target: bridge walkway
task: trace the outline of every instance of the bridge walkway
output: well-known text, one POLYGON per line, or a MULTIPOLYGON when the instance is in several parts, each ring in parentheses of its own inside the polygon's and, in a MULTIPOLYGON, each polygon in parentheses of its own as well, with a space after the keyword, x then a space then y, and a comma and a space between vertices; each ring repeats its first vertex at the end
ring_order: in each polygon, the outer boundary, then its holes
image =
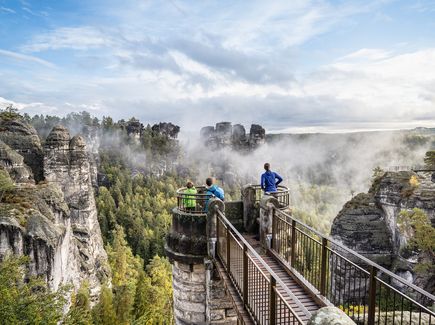
MULTIPOLYGON (((223 236, 218 243, 218 256, 216 260, 217 268, 232 299, 241 321, 245 324, 306 324, 312 313, 326 305, 305 287, 300 284, 291 272, 272 255, 264 253, 260 246, 260 242, 250 235, 241 235, 228 223, 227 227, 231 240, 223 242, 223 236), (247 258, 243 257, 245 251, 247 258)), ((219 228, 223 229, 224 224, 222 222, 219 228)))
POLYGON ((270 248, 265 252, 258 241, 251 235, 241 234, 231 223, 220 210, 217 210, 217 240, 215 264, 232 298, 242 324, 306 324, 315 311, 326 305, 338 307, 359 324, 371 325, 392 323, 405 324, 405 320, 415 320, 415 324, 434 324, 435 314, 430 308, 435 305, 435 297, 353 251, 326 237, 288 215, 276 209, 273 214, 270 248), (407 291, 403 292, 395 288, 391 283, 400 283, 407 291))
MULTIPOLYGON (((293 297, 289 296, 287 292, 282 287, 278 286, 278 290, 304 323, 308 321, 307 310, 310 314, 325 306, 325 303, 320 301, 309 289, 303 287, 289 270, 283 265, 272 255, 265 252, 261 248, 260 242, 251 235, 244 235, 244 237, 259 254, 263 260, 294 295, 306 309, 305 311, 301 309, 300 305, 297 304, 293 297)), ((257 264, 264 273, 270 276, 270 275, 266 268, 262 265, 258 259, 254 257, 257 264)))

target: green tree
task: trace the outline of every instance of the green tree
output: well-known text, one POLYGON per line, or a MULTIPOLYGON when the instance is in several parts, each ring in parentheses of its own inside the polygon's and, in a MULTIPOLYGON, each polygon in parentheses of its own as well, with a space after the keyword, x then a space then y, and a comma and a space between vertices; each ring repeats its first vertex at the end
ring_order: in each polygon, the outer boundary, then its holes
POLYGON ((43 279, 34 277, 25 280, 25 270, 29 261, 28 257, 6 257, 0 264, 0 324, 52 324, 54 325, 61 321, 63 316, 63 308, 66 303, 66 299, 67 287, 61 287, 58 291, 51 292, 43 279))
POLYGON ((112 281, 117 319, 119 324, 128 324, 130 323, 137 283, 140 271, 143 267, 143 261, 138 257, 134 256, 125 239, 124 229, 120 226, 115 227, 113 244, 107 246, 107 251, 112 272, 112 281))
POLYGON ((13 106, 13 104, 9 104, 5 109, 1 110, 0 111, 0 118, 6 120, 11 120, 21 118, 21 116, 19 113, 18 109, 13 106))
POLYGON ((63 324, 70 325, 93 325, 90 304, 89 289, 89 285, 85 280, 81 285, 78 291, 72 295, 71 302, 71 306, 69 311, 63 324))
POLYGON ((432 226, 429 218, 424 211, 418 208, 415 208, 410 211, 402 210, 399 216, 399 220, 398 225, 401 232, 406 234, 409 238, 409 248, 419 250, 429 253, 433 257, 435 257, 434 253, 435 251, 435 228, 432 226))
POLYGON ((117 323, 116 315, 113 303, 113 296, 112 291, 107 285, 103 285, 100 293, 99 300, 98 304, 92 309, 94 324, 97 325, 116 325, 117 323))
POLYGON ((173 324, 172 301, 172 291, 171 268, 169 262, 164 258, 157 256, 155 256, 147 267, 147 272, 142 272, 140 278, 136 293, 134 313, 135 313, 136 324, 173 324))
POLYGON ((4 194, 14 188, 14 184, 8 172, 4 170, 0 169, 0 201, 1 203, 4 194))
POLYGON ((382 176, 385 172, 381 167, 377 166, 378 167, 373 168, 372 173, 373 171, 372 176, 373 177, 371 178, 376 179, 382 176))

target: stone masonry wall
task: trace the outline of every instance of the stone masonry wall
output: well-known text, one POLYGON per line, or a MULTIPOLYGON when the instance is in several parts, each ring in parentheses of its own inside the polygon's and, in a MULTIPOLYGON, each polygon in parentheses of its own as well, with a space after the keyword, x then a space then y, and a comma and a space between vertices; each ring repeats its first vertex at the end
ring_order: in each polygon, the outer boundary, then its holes
POLYGON ((202 264, 190 265, 175 261, 172 264, 173 285, 174 307, 174 311, 177 325, 188 324, 205 324, 206 320, 206 267, 202 264))
POLYGON ((207 319, 210 324, 214 324, 237 325, 237 314, 235 310, 230 297, 225 289, 223 282, 219 277, 215 269, 212 269, 207 271, 207 319))
POLYGON ((237 316, 229 296, 226 291, 223 283, 213 268, 207 268, 205 264, 185 264, 180 262, 174 261, 172 265, 174 306, 174 312, 177 325, 194 324, 206 324, 217 325, 221 324, 230 325, 237 324, 237 316))

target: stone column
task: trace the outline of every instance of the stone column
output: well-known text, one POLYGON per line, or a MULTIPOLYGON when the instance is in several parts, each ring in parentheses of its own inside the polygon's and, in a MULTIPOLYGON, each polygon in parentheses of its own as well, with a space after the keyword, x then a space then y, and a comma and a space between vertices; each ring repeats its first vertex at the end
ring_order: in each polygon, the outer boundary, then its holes
POLYGON ((257 222, 258 214, 258 209, 255 204, 256 196, 256 192, 255 188, 251 185, 247 185, 242 188, 241 193, 243 204, 243 223, 245 231, 251 233, 255 232, 258 228, 258 220, 257 222))
POLYGON ((175 207, 172 212, 173 220, 171 229, 167 237, 166 253, 172 264, 175 324, 206 324, 215 325, 220 324, 237 325, 237 316, 223 283, 214 267, 213 261, 215 257, 215 247, 217 238, 216 227, 217 209, 224 211, 224 203, 218 199, 212 198, 208 205, 208 214, 191 214, 183 212, 175 207))
POLYGON ((209 207, 207 217, 207 234, 208 252, 211 259, 215 258, 215 253, 217 238, 217 210, 224 212, 225 210, 225 204, 220 200, 216 198, 211 198, 208 205, 209 207))
POLYGON ((206 324, 206 272, 205 259, 208 255, 206 230, 207 226, 207 214, 191 214, 180 211, 177 207, 172 210, 172 227, 167 237, 166 247, 166 253, 172 264, 174 306, 174 311, 176 324, 206 324))
POLYGON ((265 249, 269 249, 269 239, 272 233, 272 225, 273 211, 273 207, 278 208, 279 204, 278 200, 274 196, 265 195, 260 201, 260 238, 261 246, 265 249))

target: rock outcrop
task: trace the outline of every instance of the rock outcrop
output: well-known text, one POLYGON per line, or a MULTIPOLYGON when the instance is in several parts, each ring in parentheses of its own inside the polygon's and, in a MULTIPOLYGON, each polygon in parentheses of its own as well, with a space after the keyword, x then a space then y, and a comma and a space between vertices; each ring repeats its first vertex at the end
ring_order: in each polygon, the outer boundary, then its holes
POLYGON ((29 167, 24 164, 24 160, 23 156, 22 156, 12 149, 2 141, 0 139, 0 166, 7 171, 13 180, 17 183, 34 183, 33 174, 29 167))
POLYGON ((346 315, 343 311, 335 307, 323 307, 315 312, 312 316, 308 322, 308 325, 352 325, 357 324, 353 320, 346 315))
POLYGON ((246 131, 243 125, 239 124, 232 126, 231 122, 218 122, 215 127, 211 126, 203 127, 200 132, 200 137, 203 143, 213 150, 229 147, 238 150, 253 150, 265 143, 266 134, 264 128, 256 124, 252 124, 250 128, 250 133, 246 135, 246 131))
POLYGON ((261 126, 256 124, 252 124, 250 130, 249 140, 249 144, 251 148, 255 148, 265 143, 265 135, 266 137, 265 129, 261 126))
POLYGON ((126 130, 129 137, 134 139, 139 140, 142 135, 144 128, 143 124, 139 121, 137 120, 132 120, 126 123, 126 130))
POLYGON ((435 223, 435 184, 433 180, 433 171, 402 171, 400 172, 387 172, 376 179, 368 193, 357 195, 345 205, 333 222, 331 233, 332 237, 346 246, 365 256, 411 282, 431 293, 435 293, 435 275, 433 271, 425 272, 418 272, 415 267, 420 263, 425 262, 433 265, 434 259, 421 251, 410 251, 405 249, 410 239, 410 235, 400 230, 398 223, 401 211, 409 211, 415 208, 423 210, 430 220, 433 227, 435 223))
POLYGON ((151 129, 153 131, 170 138, 175 139, 178 137, 178 133, 180 132, 180 127, 169 122, 170 123, 165 122, 161 122, 157 124, 154 124, 151 129))
MULTIPOLYGON (((84 279, 89 282, 92 297, 97 298, 102 283, 109 279, 109 271, 98 222, 92 182, 91 160, 84 139, 79 136, 71 138, 67 129, 57 125, 47 137, 43 150, 39 138, 35 138, 31 132, 24 136, 22 131, 18 132, 16 140, 10 128, 0 130, 0 138, 15 146, 13 153, 8 145, 0 143, 0 165, 5 167, 17 184, 14 190, 4 196, 0 211, 0 260, 10 253, 30 256, 30 274, 43 276, 52 288, 56 289, 61 284, 71 283, 77 288, 84 279), (42 171, 41 176, 46 181, 33 184, 27 180, 31 174, 26 162, 32 156, 39 159, 31 165, 36 179, 36 173, 42 171), (20 156, 25 153, 28 158, 20 156), (24 146, 28 151, 23 153, 24 146), (27 140, 20 143, 23 138, 27 140)), ((25 122, 14 122, 7 125, 19 125, 21 130, 32 130, 25 122)))
POLYGON ((43 152, 40 140, 35 129, 25 122, 18 120, 6 120, 0 119, 0 139, 11 148, 23 157, 24 163, 31 169, 36 182, 43 180, 43 152))

